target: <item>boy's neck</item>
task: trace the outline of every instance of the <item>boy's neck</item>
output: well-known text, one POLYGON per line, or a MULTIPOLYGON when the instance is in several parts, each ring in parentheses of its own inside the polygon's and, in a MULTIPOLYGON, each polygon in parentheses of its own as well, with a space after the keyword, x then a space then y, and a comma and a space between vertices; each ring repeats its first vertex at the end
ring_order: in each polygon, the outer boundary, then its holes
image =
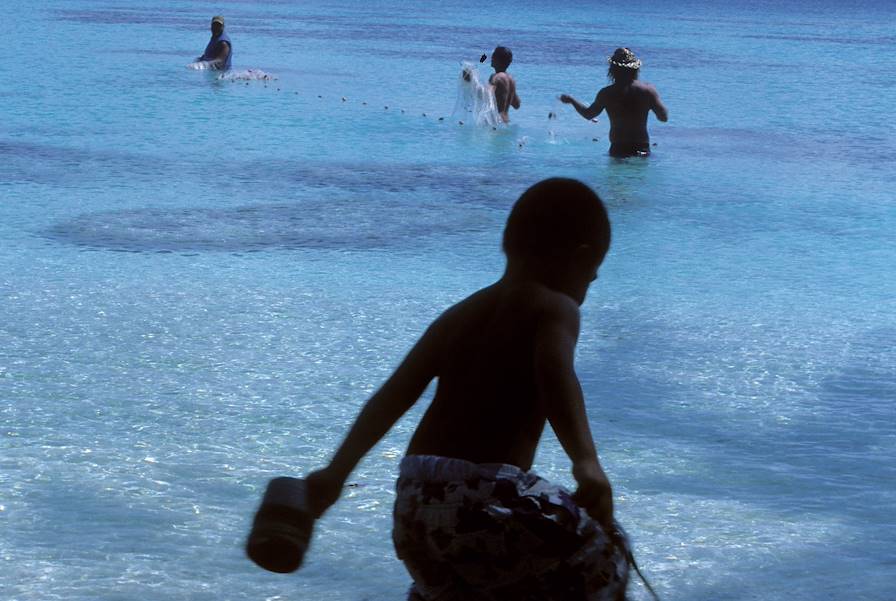
POLYGON ((569 265, 565 262, 532 260, 528 261, 515 260, 509 262, 501 279, 498 283, 505 286, 513 286, 525 284, 535 284, 562 294, 566 295, 580 305, 584 302, 584 298, 589 285, 577 274, 569 269, 569 265))
POLYGON ((536 283, 550 287, 550 270, 548 266, 535 262, 512 261, 508 262, 501 280, 503 282, 512 284, 526 282, 531 282, 536 283))

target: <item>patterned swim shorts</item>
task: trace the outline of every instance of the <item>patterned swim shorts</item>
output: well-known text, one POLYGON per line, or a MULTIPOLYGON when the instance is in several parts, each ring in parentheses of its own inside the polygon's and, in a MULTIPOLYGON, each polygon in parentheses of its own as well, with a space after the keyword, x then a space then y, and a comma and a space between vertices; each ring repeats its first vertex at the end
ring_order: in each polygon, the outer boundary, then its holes
POLYGON ((568 491, 531 473, 506 464, 476 464, 457 459, 415 454, 402 459, 395 506, 393 538, 396 550, 414 580, 408 601, 624 601, 628 578, 627 543, 618 537, 609 538, 600 525, 573 502, 568 491))

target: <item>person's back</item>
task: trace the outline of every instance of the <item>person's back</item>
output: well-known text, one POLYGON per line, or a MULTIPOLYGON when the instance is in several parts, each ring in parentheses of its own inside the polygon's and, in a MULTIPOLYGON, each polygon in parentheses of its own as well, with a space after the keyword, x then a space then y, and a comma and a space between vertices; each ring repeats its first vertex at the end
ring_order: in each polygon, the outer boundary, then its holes
POLYGON ((489 82, 493 87, 494 94, 498 112, 503 123, 509 123, 509 111, 511 107, 518 110, 521 106, 521 102, 517 93, 515 80, 507 71, 513 59, 512 50, 503 46, 497 46, 493 52, 491 64, 495 71, 489 78, 489 82))
POLYGON ((610 119, 610 126, 609 137, 611 144, 639 148, 649 146, 650 140, 647 127, 648 114, 656 105, 656 92, 652 85, 637 80, 626 83, 618 82, 604 88, 599 92, 598 98, 605 108, 610 119))
POLYGON ((571 104, 580 115, 587 119, 593 119, 606 109, 610 119, 610 155, 619 158, 634 156, 646 156, 650 154, 650 140, 647 127, 648 114, 652 110, 660 121, 664 122, 668 120, 668 111, 654 86, 638 80, 641 62, 629 48, 618 48, 609 59, 608 77, 614 82, 599 91, 593 103, 587 107, 574 98, 566 94, 559 95, 561 102, 571 104))
POLYGON ((515 465, 525 470, 529 470, 547 417, 538 402, 538 387, 533 359, 540 320, 560 305, 573 304, 568 297, 532 281, 510 282, 502 280, 466 299, 445 313, 432 327, 441 342, 439 346, 438 386, 434 399, 411 440, 407 453, 454 457, 477 463, 503 463, 515 465))

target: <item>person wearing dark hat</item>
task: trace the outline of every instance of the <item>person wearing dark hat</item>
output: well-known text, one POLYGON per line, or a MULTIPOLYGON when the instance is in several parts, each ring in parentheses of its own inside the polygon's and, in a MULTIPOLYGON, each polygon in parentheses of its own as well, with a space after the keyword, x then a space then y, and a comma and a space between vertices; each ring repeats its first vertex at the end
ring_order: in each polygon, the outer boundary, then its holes
POLYGON ((202 56, 196 60, 210 63, 211 68, 225 71, 231 69, 232 48, 232 44, 229 37, 224 31, 225 25, 223 16, 214 16, 211 21, 211 38, 202 56))
POLYGON ((610 121, 610 155, 619 158, 635 156, 646 156, 650 154, 650 142, 647 127, 648 114, 652 110, 661 123, 668 121, 668 110, 660 99, 657 91, 653 85, 638 80, 641 62, 629 48, 617 48, 613 55, 607 59, 609 64, 608 77, 612 83, 599 91, 594 101, 590 106, 586 106, 567 94, 562 94, 559 98, 563 103, 571 104, 582 117, 589 120, 598 116, 603 110, 607 111, 610 121))

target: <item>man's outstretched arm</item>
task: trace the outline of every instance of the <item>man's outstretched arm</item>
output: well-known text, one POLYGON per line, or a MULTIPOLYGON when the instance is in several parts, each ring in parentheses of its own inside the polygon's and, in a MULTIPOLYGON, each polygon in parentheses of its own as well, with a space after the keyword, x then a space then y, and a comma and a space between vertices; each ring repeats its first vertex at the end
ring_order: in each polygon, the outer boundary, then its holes
POLYGON ((560 101, 566 104, 571 104, 580 115, 584 118, 590 120, 598 116, 605 108, 598 92, 593 103, 587 107, 571 96, 564 94, 559 96, 560 101))

